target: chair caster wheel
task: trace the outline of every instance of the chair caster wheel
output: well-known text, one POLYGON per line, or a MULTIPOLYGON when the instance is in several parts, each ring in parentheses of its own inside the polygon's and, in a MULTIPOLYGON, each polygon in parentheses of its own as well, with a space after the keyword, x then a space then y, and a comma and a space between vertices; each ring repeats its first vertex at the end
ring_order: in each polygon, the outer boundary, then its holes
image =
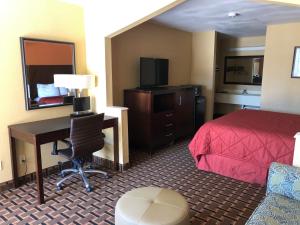
POLYGON ((56 187, 57 191, 59 191, 63 190, 63 187, 62 186, 58 186, 56 187))
POLYGON ((88 192, 92 192, 93 190, 93 188, 91 187, 87 187, 86 190, 88 192))
POLYGON ((105 180, 106 179, 112 178, 112 176, 108 174, 105 176, 105 180))
POLYGON ((95 169, 95 166, 91 165, 90 165, 86 167, 88 168, 86 169, 95 169))

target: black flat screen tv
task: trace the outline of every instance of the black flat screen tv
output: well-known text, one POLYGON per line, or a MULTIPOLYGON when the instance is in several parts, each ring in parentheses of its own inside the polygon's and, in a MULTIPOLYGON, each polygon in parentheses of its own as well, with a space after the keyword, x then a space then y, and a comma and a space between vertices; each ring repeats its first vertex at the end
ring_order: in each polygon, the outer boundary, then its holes
POLYGON ((140 60, 140 87, 153 87, 157 86, 168 85, 168 71, 169 61, 168 59, 150 58, 141 57, 140 60))

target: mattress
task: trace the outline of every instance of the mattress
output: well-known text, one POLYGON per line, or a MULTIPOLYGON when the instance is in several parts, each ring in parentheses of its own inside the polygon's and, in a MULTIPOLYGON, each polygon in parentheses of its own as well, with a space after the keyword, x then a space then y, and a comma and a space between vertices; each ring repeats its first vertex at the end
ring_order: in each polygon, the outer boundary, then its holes
POLYGON ((271 162, 278 162, 291 165, 293 160, 294 144, 295 144, 294 135, 300 131, 300 116, 291 114, 282 113, 258 110, 239 110, 204 124, 197 132, 190 143, 189 148, 198 168, 207 171, 213 172, 236 179, 252 183, 264 185, 266 182, 267 173, 271 162))

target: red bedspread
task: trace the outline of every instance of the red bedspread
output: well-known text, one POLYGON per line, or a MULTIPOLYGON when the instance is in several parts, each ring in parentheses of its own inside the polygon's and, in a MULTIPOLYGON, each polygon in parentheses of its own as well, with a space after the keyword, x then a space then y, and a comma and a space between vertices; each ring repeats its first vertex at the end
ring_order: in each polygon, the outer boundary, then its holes
POLYGON ((200 169, 213 172, 240 180, 252 183, 265 184, 268 170, 270 163, 275 161, 287 164, 292 164, 295 140, 294 135, 300 131, 300 116, 296 115, 265 111, 251 110, 240 110, 204 124, 198 131, 189 145, 190 152, 196 161, 197 167, 200 169))
POLYGON ((41 104, 55 104, 55 103, 59 104, 63 104, 64 100, 64 96, 52 96, 50 97, 43 97, 39 99, 38 103, 41 104))

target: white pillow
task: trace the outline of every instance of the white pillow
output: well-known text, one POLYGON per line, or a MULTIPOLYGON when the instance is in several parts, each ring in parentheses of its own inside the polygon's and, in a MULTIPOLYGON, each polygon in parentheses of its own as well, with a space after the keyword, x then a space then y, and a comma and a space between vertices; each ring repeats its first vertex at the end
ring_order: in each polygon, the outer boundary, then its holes
POLYGON ((60 95, 59 90, 60 89, 56 87, 55 88, 54 83, 50 84, 37 84, 37 87, 38 97, 42 98, 43 97, 59 96, 60 95))
POLYGON ((59 87, 60 96, 61 95, 68 95, 68 89, 64 87, 59 87))

